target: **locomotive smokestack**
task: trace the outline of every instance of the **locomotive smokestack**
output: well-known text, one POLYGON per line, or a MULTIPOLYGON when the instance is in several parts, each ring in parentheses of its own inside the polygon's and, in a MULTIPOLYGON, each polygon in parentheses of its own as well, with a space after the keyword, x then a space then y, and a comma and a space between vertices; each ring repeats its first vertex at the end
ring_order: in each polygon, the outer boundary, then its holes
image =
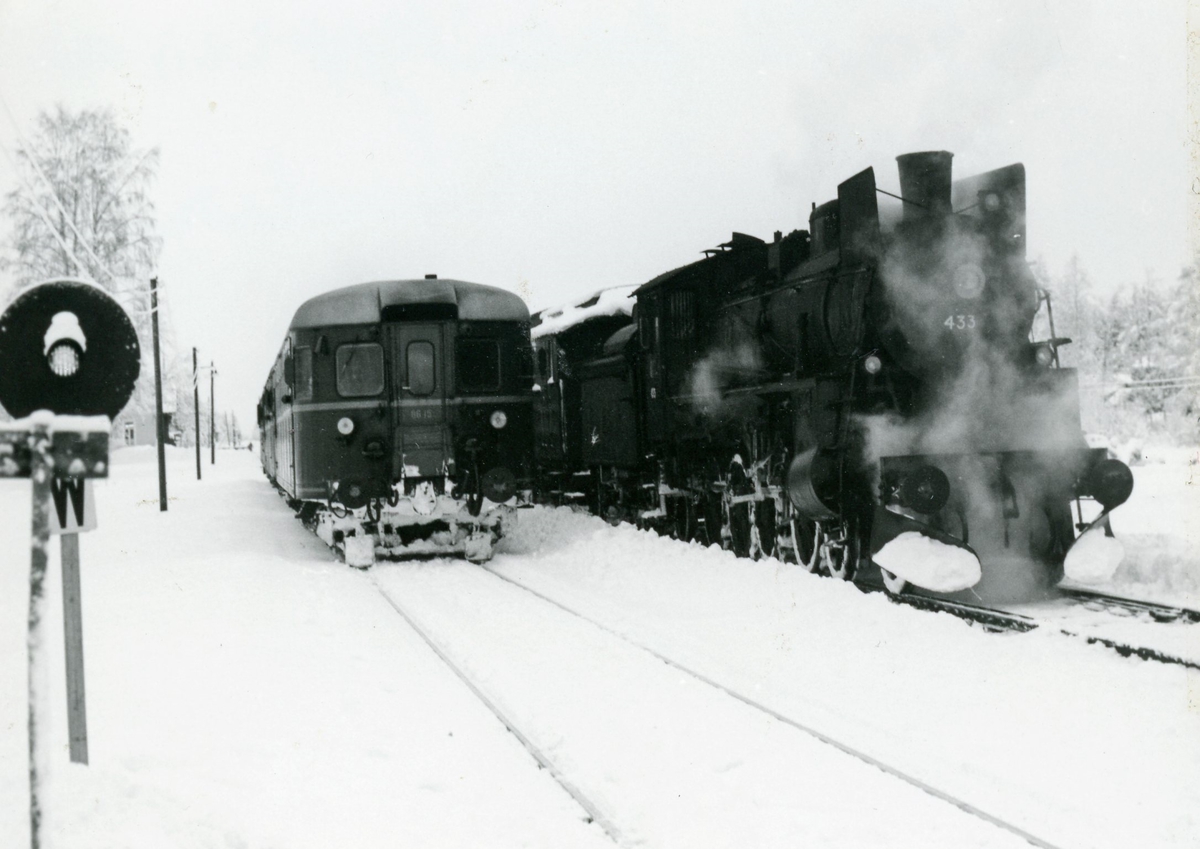
POLYGON ((954 154, 944 151, 930 151, 904 154, 897 157, 902 195, 905 201, 903 212, 905 220, 911 220, 930 215, 944 215, 951 212, 951 161, 954 154))

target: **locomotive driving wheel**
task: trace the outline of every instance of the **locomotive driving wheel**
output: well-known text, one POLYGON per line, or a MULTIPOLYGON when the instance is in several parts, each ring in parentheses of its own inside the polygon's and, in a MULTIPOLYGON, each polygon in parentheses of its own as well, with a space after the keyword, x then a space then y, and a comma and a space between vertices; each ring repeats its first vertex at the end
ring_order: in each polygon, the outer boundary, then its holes
POLYGON ((729 475, 722 494, 722 545, 735 553, 738 557, 749 557, 756 542, 755 525, 751 499, 742 500, 738 499, 754 492, 754 486, 739 458, 730 464, 729 475))
POLYGON ((815 521, 795 516, 791 521, 791 529, 793 544, 796 554, 796 563, 810 573, 817 573, 822 569, 821 551, 823 539, 820 525, 815 521))
POLYGON ((702 496, 699 505, 700 515, 697 520, 697 528, 696 537, 704 546, 722 545, 723 513, 723 501, 721 492, 709 491, 702 496))
POLYGON ((767 498, 756 503, 754 512, 755 526, 757 533, 757 550, 754 554, 755 558, 771 556, 775 554, 778 537, 777 528, 777 518, 778 512, 776 503, 773 498, 767 498))
POLYGON ((674 537, 685 542, 691 541, 697 535, 697 515, 698 511, 697 504, 690 495, 685 495, 672 499, 671 504, 672 514, 672 532, 674 537))
POLYGON ((798 565, 809 572, 818 573, 821 568, 820 552, 821 534, 820 527, 816 522, 797 516, 789 499, 785 497, 782 501, 782 507, 776 511, 775 556, 784 562, 798 565))
POLYGON ((843 580, 853 580, 857 570, 861 549, 859 537, 852 522, 843 521, 833 525, 821 541, 820 550, 820 559, 823 566, 831 576, 843 580))
POLYGON ((726 547, 740 557, 750 557, 752 544, 753 526, 751 518, 751 506, 749 502, 734 503, 733 494, 728 488, 723 497, 723 510, 724 526, 722 530, 722 541, 726 547))

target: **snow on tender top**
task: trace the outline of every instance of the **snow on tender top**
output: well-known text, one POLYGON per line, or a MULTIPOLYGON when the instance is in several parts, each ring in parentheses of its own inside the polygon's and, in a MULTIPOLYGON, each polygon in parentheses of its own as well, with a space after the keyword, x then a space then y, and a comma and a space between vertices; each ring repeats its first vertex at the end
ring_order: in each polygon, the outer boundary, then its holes
POLYGON ((541 321, 531 329, 531 337, 536 339, 542 336, 556 334, 595 317, 622 315, 631 316, 634 304, 631 296, 638 287, 634 284, 603 289, 573 305, 557 308, 549 308, 534 314, 541 321))

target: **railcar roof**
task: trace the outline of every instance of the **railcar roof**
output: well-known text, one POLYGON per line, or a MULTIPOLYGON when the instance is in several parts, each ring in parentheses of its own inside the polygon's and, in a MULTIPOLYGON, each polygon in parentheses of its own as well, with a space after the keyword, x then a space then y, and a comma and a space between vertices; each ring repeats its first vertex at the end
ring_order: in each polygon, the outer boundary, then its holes
POLYGON ((523 300, 515 294, 495 287, 451 279, 412 279, 363 283, 340 288, 312 298, 302 304, 294 315, 289 329, 296 329, 378 323, 385 307, 427 303, 456 305, 459 320, 529 321, 529 311, 523 300))

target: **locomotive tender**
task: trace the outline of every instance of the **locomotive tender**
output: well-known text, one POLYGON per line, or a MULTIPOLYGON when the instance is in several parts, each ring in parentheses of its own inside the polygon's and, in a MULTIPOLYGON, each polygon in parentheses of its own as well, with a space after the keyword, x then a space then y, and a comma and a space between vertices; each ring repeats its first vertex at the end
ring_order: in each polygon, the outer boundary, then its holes
POLYGON ((720 544, 743 556, 775 555, 809 569, 888 588, 965 599, 1023 599, 1040 596, 1060 581, 1077 540, 1088 537, 1089 557, 1112 543, 1107 513, 1130 496, 1130 470, 1083 441, 1074 370, 1059 367, 1058 348, 1071 340, 1054 337, 1032 342, 1035 315, 1050 299, 1036 285, 1025 260, 1025 174, 1020 163, 954 182, 948 151, 900 155, 900 196, 877 189, 871 168, 838 185, 838 198, 813 208, 807 228, 764 241, 738 233, 700 260, 656 277, 632 292, 633 307, 596 309, 605 293, 578 306, 573 324, 544 311, 534 316, 538 495, 549 502, 584 501, 600 515, 665 528, 681 538, 720 544))
POLYGON ((529 313, 519 296, 496 288, 429 275, 424 279, 367 283, 341 288, 308 300, 296 312, 264 388, 258 410, 264 471, 308 524, 352 566, 368 567, 376 558, 459 552, 475 562, 490 558, 493 544, 515 518, 517 498, 529 489, 533 444, 529 313))

